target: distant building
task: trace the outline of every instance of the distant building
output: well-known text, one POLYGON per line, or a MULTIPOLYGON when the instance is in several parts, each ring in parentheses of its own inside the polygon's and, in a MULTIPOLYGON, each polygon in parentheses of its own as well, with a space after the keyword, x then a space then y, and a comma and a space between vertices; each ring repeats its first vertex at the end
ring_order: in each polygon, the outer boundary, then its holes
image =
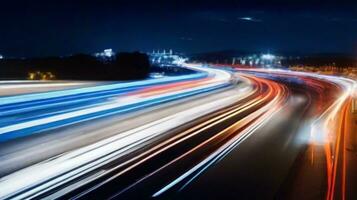
POLYGON ((94 54, 95 57, 106 60, 111 59, 115 56, 115 52, 111 49, 106 49, 102 52, 99 52, 94 54))
POLYGON ((282 56, 278 56, 271 54, 251 54, 253 55, 249 55, 240 57, 234 57, 232 61, 232 64, 237 64, 253 66, 260 67, 281 67, 281 61, 283 58, 282 56))
POLYGON ((150 57, 151 63, 161 65, 180 65, 187 61, 188 59, 182 55, 176 54, 175 55, 171 49, 168 51, 164 50, 162 51, 158 50, 156 51, 154 50, 150 53, 148 53, 149 57, 150 57))

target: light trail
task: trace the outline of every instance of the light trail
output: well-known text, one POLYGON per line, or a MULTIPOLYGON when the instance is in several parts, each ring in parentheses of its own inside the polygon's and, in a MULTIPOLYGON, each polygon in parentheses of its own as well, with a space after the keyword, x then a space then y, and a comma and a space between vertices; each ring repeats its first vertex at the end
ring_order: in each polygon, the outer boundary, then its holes
POLYGON ((107 90, 127 88, 134 87, 146 86, 150 85, 170 83, 180 81, 190 80, 203 78, 208 76, 206 73, 196 73, 198 74, 187 75, 172 77, 166 77, 158 79, 150 79, 142 81, 128 82, 113 84, 107 85, 103 85, 92 87, 74 89, 42 93, 30 94, 19 95, 7 97, 0 97, 0 106, 4 105, 11 104, 19 103, 29 101, 35 101, 54 98, 70 96, 71 95, 85 94, 85 93, 105 91, 107 90))
MULTIPOLYGON (((338 96, 332 103, 325 108, 322 108, 322 112, 318 113, 315 120, 311 123, 311 141, 315 148, 322 146, 324 150, 326 165, 327 186, 326 191, 326 200, 339 199, 345 199, 346 183, 345 184, 346 176, 346 166, 345 133, 346 135, 345 124, 346 116, 349 115, 348 108, 351 103, 351 99, 356 91, 357 82, 354 80, 342 77, 333 76, 302 72, 298 72, 279 70, 270 69, 268 73, 271 73, 298 77, 304 81, 308 85, 313 88, 322 95, 325 91, 324 90, 326 84, 333 84, 339 92, 335 95, 338 96)), ((262 69, 255 69, 251 70, 243 69, 239 69, 243 71, 253 71, 262 72, 267 71, 262 69)))
MULTIPOLYGON (((276 96, 267 104, 263 107, 252 113, 248 116, 240 121, 238 121, 232 125, 208 140, 207 140, 181 156, 169 163, 177 162, 183 157, 188 155, 202 146, 207 144, 215 139, 219 136, 228 132, 231 133, 235 133, 240 129, 247 125, 253 120, 256 120, 250 126, 246 127, 243 131, 238 134, 232 139, 227 142, 218 149, 211 154, 205 159, 198 164, 170 183, 152 195, 156 197, 160 195, 173 187, 177 184, 186 179, 193 174, 196 173, 193 177, 186 182, 181 188, 182 189, 188 185, 194 179, 206 169, 213 164, 224 157, 227 154, 241 142, 270 119, 273 115, 279 111, 284 100, 283 92, 283 88, 279 88, 278 92, 276 93, 271 92, 267 97, 271 97, 270 95, 276 96)), ((254 107, 258 102, 257 102, 250 105, 250 107, 254 107)), ((244 111, 244 109, 239 109, 240 112, 244 111)), ((261 101, 267 100, 262 98, 261 101)), ((167 165, 163 167, 167 167, 167 165)), ((162 168, 158 169, 161 170, 162 168)))
MULTIPOLYGON (((250 87, 233 95, 177 112, 127 131, 116 131, 113 136, 59 155, 4 176, 0 180, 0 198, 22 199, 27 198, 57 198, 68 195, 74 198, 84 198, 118 179, 135 174, 133 180, 109 196, 113 198, 118 197, 149 180, 169 172, 173 172, 173 178, 166 177, 153 187, 150 196, 155 197, 162 196, 174 190, 183 191, 214 164, 225 158, 231 151, 264 126, 287 107, 287 102, 293 90, 281 82, 293 82, 308 86, 310 90, 323 97, 326 89, 340 92, 340 97, 321 103, 321 99, 316 101, 319 107, 313 114, 316 119, 312 124, 311 137, 314 144, 318 145, 322 144, 325 148, 328 181, 327 200, 335 197, 336 183, 340 178, 336 175, 340 165, 345 171, 344 138, 342 125, 348 108, 347 104, 356 86, 356 82, 345 78, 325 76, 308 73, 277 70, 255 69, 243 70, 239 69, 238 77, 250 87), (139 173, 141 168, 148 168, 146 173, 139 173), (333 137, 327 130, 334 132, 333 137), (339 163, 341 155, 343 162, 339 163)), ((6 121, 0 122, 0 139, 26 133, 31 134, 38 131, 59 127, 152 106, 190 96, 209 92, 226 87, 235 82, 234 76, 226 71, 198 65, 187 64, 184 66, 200 72, 197 76, 174 79, 166 79, 162 82, 138 82, 132 85, 104 86, 105 89, 75 90, 63 96, 54 92, 49 99, 31 94, 26 101, 18 101, 15 97, 7 100, 12 103, 0 105, 5 109, 7 105, 13 110, 3 116, 9 116, 16 113, 15 104, 23 105, 21 113, 27 111, 26 104, 33 106, 33 111, 41 109, 41 103, 49 101, 54 107, 64 105, 52 100, 58 98, 74 105, 61 113, 46 112, 36 117, 29 117, 6 126, 6 121), (89 103, 79 106, 75 104, 82 99, 88 98, 89 103)), ((344 181, 346 172, 342 172, 342 199, 345 186, 344 181)), ((99 135, 113 129, 98 130, 99 135)))
MULTIPOLYGON (((222 99, 222 103, 218 102, 201 106, 201 108, 195 108, 185 112, 179 113, 177 115, 151 123, 133 130, 120 134, 117 136, 98 143, 62 156, 49 162, 45 162, 21 171, 0 180, 0 183, 4 193, 12 193, 8 191, 19 192, 26 189, 19 189, 30 184, 28 180, 35 182, 42 179, 51 181, 43 185, 35 191, 31 191, 32 195, 44 192, 48 185, 55 185, 54 182, 63 181, 67 182, 76 177, 75 172, 87 172, 84 170, 92 167, 96 168, 105 164, 108 160, 108 155, 110 159, 114 156, 112 152, 119 150, 121 151, 115 153, 119 155, 130 153, 130 149, 137 145, 137 142, 143 143, 151 138, 159 135, 174 127, 189 121, 196 116, 201 116, 216 108, 226 104, 226 101, 232 102, 232 98, 222 99), (73 170, 67 175, 51 180, 54 177, 58 174, 63 174, 69 166, 73 170), (84 160, 89 165, 83 165, 84 160), (13 185, 8 181, 14 181, 13 185), (84 167, 77 169, 77 167, 82 166, 84 167), (19 178, 24 181, 19 182, 19 178), (45 171, 48 173, 39 173, 45 171), (24 176, 29 177, 24 179, 24 176)), ((0 192, 0 196, 5 195, 0 192)), ((78 173, 77 176, 82 174, 78 173)))
MULTIPOLYGON (((169 101, 189 96, 214 90, 223 87, 228 86, 231 76, 229 73, 219 70, 208 68, 204 68, 197 66, 192 66, 193 69, 203 71, 205 71, 198 74, 207 74, 209 77, 198 80, 191 80, 198 75, 190 76, 185 75, 184 78, 180 77, 174 79, 172 78, 143 81, 145 83, 151 85, 153 82, 162 84, 166 82, 166 86, 151 86, 151 90, 145 89, 140 89, 133 93, 124 93, 115 101, 109 99, 105 102, 100 104, 81 107, 75 107, 75 110, 62 111, 59 113, 40 115, 34 117, 30 117, 26 120, 22 118, 17 121, 10 118, 10 120, 0 123, 6 126, 0 127, 0 141, 4 141, 15 138, 21 137, 40 132, 72 124, 95 119, 142 108, 169 101), (179 83, 173 83, 172 80, 186 80, 179 83)), ((83 92, 83 90, 87 91, 89 88, 74 89, 77 91, 83 92)), ((111 85, 106 85, 105 88, 114 87, 111 85)), ((12 97, 2 98, 5 99, 15 99, 12 97)), ((20 109, 15 109, 19 112, 24 111, 20 109)), ((134 84, 124 83, 126 85, 133 85, 134 84)), ((137 85, 143 84, 142 82, 135 84, 137 85)), ((120 84, 120 88, 124 88, 124 86, 120 84)), ((69 93, 73 93, 73 90, 69 90, 69 93)), ((78 102, 78 96, 74 101, 78 102)), ((34 95, 30 95, 30 99, 34 95)), ((25 108, 27 112, 29 108, 25 108)), ((104 86, 97 86, 101 88, 104 86)))
MULTIPOLYGON (((2 85, 0 82, 0 90, 5 89, 15 89, 32 88, 40 88, 57 87, 63 87, 74 86, 78 86, 85 85, 85 83, 37 83, 37 82, 33 84, 29 83, 23 84, 6 84, 2 85)), ((12 83, 14 82, 9 82, 12 83)))
POLYGON ((335 84, 340 90, 339 97, 321 114, 318 117, 312 124, 311 133, 311 138, 314 145, 323 145, 325 151, 327 174, 327 181, 328 179, 327 188, 326 199, 331 200, 336 198, 345 199, 345 192, 346 188, 345 181, 346 177, 345 167, 346 163, 345 156, 345 129, 344 131, 345 123, 345 119, 348 114, 347 108, 351 101, 351 97, 353 96, 357 82, 354 80, 342 77, 329 76, 303 72, 289 72, 290 74, 307 77, 312 77, 326 82, 335 84), (342 178, 341 176, 337 181, 337 174, 340 170, 342 178), (341 183, 339 188, 337 188, 336 183, 338 181, 341 183), (340 193, 336 196, 336 190, 340 193), (340 156, 342 161, 340 163, 340 156))
POLYGON ((327 192, 326 199, 336 199, 335 190, 339 189, 341 188, 336 188, 336 183, 338 168, 340 168, 339 160, 342 152, 342 164, 341 193, 340 198, 344 200, 345 192, 345 172, 344 174, 345 167, 345 163, 344 154, 345 150, 343 146, 344 142, 344 136, 345 134, 343 129, 344 125, 345 127, 344 120, 347 114, 347 110, 352 94, 354 81, 346 79, 334 79, 340 86, 342 90, 342 94, 312 125, 312 133, 311 131, 312 138, 315 144, 319 144, 324 146, 326 159, 327 177, 328 182, 327 187, 327 192))
MULTIPOLYGON (((271 90, 271 88, 265 97, 256 99, 246 104, 241 105, 234 109, 228 112, 225 112, 221 115, 204 122, 184 132, 177 134, 173 137, 156 146, 152 149, 145 152, 134 158, 134 160, 141 159, 135 163, 124 169, 120 172, 116 172, 116 175, 111 177, 110 179, 114 179, 123 174, 131 170, 139 165, 144 163, 156 156, 179 144, 184 142, 187 140, 192 140, 193 137, 200 134, 204 131, 216 125, 221 123, 226 120, 240 114, 261 104, 265 102, 274 95, 276 99, 282 98, 280 94, 276 96, 275 90, 271 90), (148 157, 143 157, 145 155, 148 157)), ((211 142, 215 140, 219 137, 225 137, 234 133, 239 129, 243 127, 253 120, 258 117, 265 118, 264 109, 263 109, 258 112, 255 112, 249 116, 238 122, 231 127, 221 133, 217 133, 211 138, 207 140, 200 145, 199 145, 194 149, 198 149, 204 145, 211 142), (232 132, 226 133, 228 129, 232 132)), ((150 176, 169 166, 174 163, 177 162, 194 151, 195 150, 191 150, 177 158, 160 168, 154 172, 150 173, 150 176)), ((273 104, 278 103, 274 101, 265 106, 265 109, 270 109, 274 110, 273 104)), ((125 162, 116 167, 117 169, 128 162, 125 162)), ((149 177, 149 176, 145 176, 145 177, 137 182, 140 182, 149 177)), ((246 136, 247 138, 247 134, 244 134, 240 137, 246 136)), ((132 162, 133 160, 127 161, 132 162)), ((259 124, 258 122, 255 123, 259 124)))
MULTIPOLYGON (((114 154, 107 151, 115 152, 120 155, 124 153, 129 153, 129 147, 134 147, 160 135, 172 128, 189 121, 206 113, 223 106, 232 101, 231 97, 215 104, 203 105, 201 110, 196 108, 170 117, 125 133, 117 135, 120 138, 111 138, 94 145, 86 148, 91 149, 90 153, 83 153, 89 150, 81 149, 72 153, 76 154, 77 156, 64 155, 50 161, 30 167, 0 179, 0 183, 4 186, 0 195, 7 198, 15 194, 21 194, 16 198, 28 197, 41 194, 51 188, 65 183, 87 171, 92 170, 106 163, 106 159, 111 158, 114 154), (112 144, 104 145, 105 149, 100 148, 103 142, 112 144), (23 178, 25 174, 32 177, 23 178), (11 185, 11 181, 18 182, 11 185), (37 186, 32 190, 27 189, 37 186), (63 175, 55 179, 59 174, 63 175), (75 156, 79 159, 74 161, 75 156), (24 182, 18 179, 21 177, 24 182), (22 194, 20 193, 24 191, 28 191, 22 194), (112 140, 116 140, 115 144, 112 140)), ((220 70, 208 68, 201 68, 195 65, 194 68, 207 72, 208 77, 200 80, 190 80, 180 83, 171 83, 166 86, 155 86, 151 89, 146 89, 129 94, 110 103, 95 107, 53 116, 0 128, 1 134, 11 136, 15 130, 23 134, 25 129, 32 128, 30 131, 32 134, 34 127, 76 117, 81 117, 90 114, 104 111, 120 107, 130 106, 125 109, 131 108, 130 105, 141 105, 145 102, 159 103, 168 99, 175 99, 190 95, 209 91, 217 88, 226 86, 230 83, 231 75, 220 70)), ((59 126, 57 123, 55 127, 59 126)))

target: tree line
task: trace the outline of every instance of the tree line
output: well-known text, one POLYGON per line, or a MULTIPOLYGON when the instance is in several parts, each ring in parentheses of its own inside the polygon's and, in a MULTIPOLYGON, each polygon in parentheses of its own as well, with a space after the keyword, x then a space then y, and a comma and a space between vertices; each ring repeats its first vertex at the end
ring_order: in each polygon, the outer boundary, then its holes
POLYGON ((148 55, 138 52, 124 52, 116 54, 112 59, 99 59, 91 55, 83 54, 78 54, 66 57, 51 57, 39 58, 17 59, 6 59, 0 60, 0 79, 27 79, 30 73, 40 72, 53 74, 56 79, 63 80, 126 80, 143 79, 148 77, 150 72, 150 63, 148 55))

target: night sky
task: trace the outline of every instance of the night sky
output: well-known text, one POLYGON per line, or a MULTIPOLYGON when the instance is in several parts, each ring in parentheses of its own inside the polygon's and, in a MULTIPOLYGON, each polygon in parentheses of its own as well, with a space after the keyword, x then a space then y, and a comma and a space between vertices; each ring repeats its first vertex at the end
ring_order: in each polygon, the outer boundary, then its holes
POLYGON ((164 1, 132 1, 72 1, 0 1, 0 54, 12 57, 46 56, 53 55, 68 55, 79 52, 88 53, 96 52, 106 48, 112 48, 116 51, 150 51, 154 49, 171 48, 176 51, 190 53, 232 49, 248 51, 290 52, 313 53, 342 53, 357 54, 357 1, 343 1, 319 3, 318 1, 267 1, 191 1, 168 0, 164 1))

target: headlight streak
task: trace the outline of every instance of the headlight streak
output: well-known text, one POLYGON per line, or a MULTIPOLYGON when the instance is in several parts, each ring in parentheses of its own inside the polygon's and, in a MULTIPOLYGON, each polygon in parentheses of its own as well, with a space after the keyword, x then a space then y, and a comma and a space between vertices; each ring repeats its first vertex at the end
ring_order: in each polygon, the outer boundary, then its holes
MULTIPOLYGON (((345 152, 344 148, 339 147, 344 144, 344 141, 341 141, 341 137, 345 134, 342 127, 344 126, 343 121, 347 114, 347 109, 349 101, 353 93, 353 89, 355 82, 349 79, 333 77, 332 80, 341 87, 342 91, 340 97, 313 122, 311 130, 311 134, 313 141, 315 145, 323 145, 325 151, 327 174, 327 190, 326 199, 330 200, 335 198, 336 182, 337 177, 338 167, 342 168, 341 193, 340 199, 345 199, 345 162, 346 162, 344 158, 345 152), (342 167, 339 166, 339 157, 342 152, 342 167)), ((324 76, 321 78, 325 79, 328 78, 324 76)))
POLYGON ((29 101, 36 101, 53 98, 63 97, 73 95, 83 94, 85 93, 96 92, 108 90, 125 88, 134 87, 146 86, 156 84, 160 84, 169 83, 186 80, 199 79, 207 77, 207 73, 201 73, 195 74, 171 77, 167 77, 159 79, 150 79, 142 81, 129 82, 117 83, 118 84, 103 85, 92 87, 74 89, 58 91, 41 93, 31 94, 19 95, 8 97, 0 97, 0 106, 8 104, 12 104, 24 102, 29 101))
POLYGON ((155 85, 152 90, 142 90, 135 93, 126 100, 126 97, 121 97, 120 101, 109 102, 105 104, 81 109, 77 109, 71 112, 71 110, 62 114, 52 115, 48 115, 43 118, 34 117, 33 119, 29 121, 19 120, 19 123, 12 123, 8 126, 0 127, 0 141, 5 141, 11 139, 45 131, 60 127, 93 119, 133 110, 155 104, 173 100, 196 94, 205 92, 229 85, 230 73, 219 70, 207 68, 200 69, 202 70, 206 70, 208 75, 213 78, 205 78, 201 80, 193 80, 180 83, 178 88, 178 83, 172 83, 165 87, 161 86, 155 89, 155 85))
MULTIPOLYGON (((186 187, 208 168, 221 160, 238 145, 275 116, 284 107, 290 91, 284 86, 278 83, 249 75, 240 74, 243 80, 257 86, 252 90, 242 91, 242 94, 195 107, 125 132, 120 132, 116 135, 93 144, 63 154, 56 157, 18 171, 0 179, 0 198, 12 198, 16 199, 29 198, 37 198, 49 194, 48 199, 57 198, 82 186, 115 171, 114 175, 77 195, 73 198, 79 198, 141 165, 164 152, 189 140, 215 125, 249 110, 253 111, 227 127, 197 143, 177 156, 171 158, 158 168, 144 176, 115 195, 117 196, 152 176, 170 167, 213 143, 217 143, 217 147, 213 148, 197 162, 192 163, 191 167, 187 168, 174 179, 158 189, 151 197, 156 197, 176 188, 181 191, 186 187), (233 106, 229 110, 162 141, 159 140, 171 129, 230 105, 253 94, 259 94, 245 103, 241 103, 233 106), (146 151, 129 158, 112 168, 102 170, 103 166, 140 149, 144 145, 154 144, 146 151), (67 184, 78 179, 76 183, 67 184), (154 141, 160 141, 156 145, 154 141)), ((232 79, 230 73, 212 68, 186 64, 186 66, 199 71, 204 71, 205 76, 198 80, 192 79, 179 82, 171 82, 164 85, 154 85, 132 91, 124 97, 113 97, 107 103, 65 113, 31 121, 17 124, 13 126, 0 128, 0 134, 11 134, 17 131, 22 132, 27 129, 48 124, 64 120, 79 118, 68 123, 55 124, 54 128, 110 115, 154 105, 164 102, 192 95, 206 92, 227 86, 232 79), (123 106, 124 110, 113 110, 123 106)), ((346 114, 347 102, 356 87, 356 82, 350 79, 326 76, 300 72, 290 72, 278 70, 269 70, 273 75, 296 76, 310 85, 318 93, 323 93, 324 85, 313 79, 329 83, 340 89, 342 95, 329 106, 313 123, 311 134, 312 141, 325 146, 329 182, 327 199, 334 199, 334 193, 337 165, 341 140, 341 133, 337 133, 337 142, 332 141, 326 130, 333 128, 329 122, 335 119, 336 123, 342 124, 341 118, 346 114), (339 115, 340 110, 344 111, 339 115)), ((267 70, 251 70, 266 74, 267 70)), ((46 100, 39 97, 40 102, 46 100)))
MULTIPOLYGON (((94 187, 89 189, 73 198, 77 198, 87 193, 104 184, 104 183, 116 178, 133 169, 143 163, 158 155, 168 149, 189 139, 203 131, 213 126, 213 123, 217 123, 217 120, 222 121, 221 116, 210 119, 207 121, 189 129, 181 133, 177 134, 162 142, 150 149, 122 163, 111 169, 106 171, 105 173, 110 173, 110 172, 128 165, 128 167, 124 168, 121 172, 117 173, 108 180, 94 187)), ((239 105, 236 109, 227 113, 224 113, 225 118, 229 117, 226 115, 232 115, 233 112, 236 112, 249 105, 242 105, 244 106, 239 105)), ((253 91, 243 93, 240 99, 244 99, 248 96, 252 95, 253 91)), ((231 104, 238 100, 232 96, 228 98, 221 100, 225 101, 229 99, 234 100, 229 103, 225 105, 231 104)), ((219 102, 213 102, 209 104, 215 107, 217 106, 221 107, 223 105, 219 102)), ((97 179, 99 176, 94 175, 97 179)), ((99 175, 105 175, 103 173, 99 175)), ((95 179, 94 177, 91 179, 95 179)))
MULTIPOLYGON (((138 101, 131 101, 133 97, 129 98, 131 100, 129 101, 122 101, 117 103, 107 104, 100 106, 95 107, 77 111, 75 112, 71 112, 60 115, 56 115, 43 119, 26 122, 18 124, 13 124, 9 126, 0 128, 0 134, 17 130, 27 128, 30 126, 34 126, 61 120, 92 113, 95 112, 100 112, 100 111, 112 109, 118 107, 123 107, 128 105, 135 104, 142 101, 140 95, 135 99, 138 101)), ((164 94, 160 96, 160 95, 152 97, 150 94, 146 94, 150 97, 146 99, 143 99, 147 101, 150 100, 157 98, 169 96, 178 94, 174 92, 168 93, 161 92, 164 94)), ((181 91, 183 93, 192 91, 192 89, 185 90, 181 91)), ((206 87, 200 87, 197 89, 201 89, 206 87)), ((189 87, 191 86, 190 84, 189 87)))
POLYGON ((59 98, 46 99, 39 101, 32 101, 6 105, 0 107, 0 112, 1 110, 0 116, 4 117, 12 115, 18 114, 26 112, 33 112, 38 110, 55 108, 59 106, 63 106, 74 105, 85 102, 90 102, 98 100, 107 101, 109 98, 122 95, 129 92, 142 89, 144 87, 133 87, 131 88, 126 88, 110 90, 103 91, 92 93, 87 93, 79 95, 72 95, 59 98))
POLYGON ((342 90, 340 96, 312 123, 311 134, 311 138, 314 145, 323 145, 326 159, 327 179, 327 188, 326 199, 331 200, 337 198, 345 199, 345 181, 346 177, 345 168, 346 165, 344 145, 346 139, 340 139, 346 134, 342 127, 345 126, 344 121, 348 113, 347 109, 356 87, 356 81, 348 78, 323 75, 301 72, 289 72, 289 73, 307 77, 313 77, 329 83, 333 83, 342 90), (337 174, 340 167, 341 175, 340 180, 337 180, 337 174), (340 192, 336 198, 336 190, 340 190, 340 192), (337 187, 337 181, 341 183, 338 189, 337 187), (338 162, 341 155, 342 159, 341 163, 338 162))
MULTIPOLYGON (((311 125, 311 143, 315 146, 322 146, 324 151, 326 163, 327 186, 326 193, 326 199, 331 200, 336 198, 341 199, 346 199, 345 193, 346 187, 345 179, 346 181, 346 158, 345 145, 346 141, 345 136, 345 120, 348 113, 348 106, 351 102, 351 98, 355 95, 357 82, 354 80, 342 77, 317 74, 305 72, 300 72, 277 70, 269 70, 273 73, 302 77, 311 86, 316 88, 318 93, 323 94, 324 83, 332 84, 340 90, 339 95, 323 112, 318 115, 311 125), (313 83, 312 78, 319 80, 319 83, 313 83), (336 175, 340 172, 341 175, 336 175)), ((265 71, 260 69, 255 69, 251 71, 265 71)), ((244 71, 246 69, 240 69, 244 71)))
POLYGON ((202 93, 210 91, 221 88, 228 85, 221 85, 207 88, 201 88, 199 91, 197 87, 192 91, 186 91, 182 93, 176 94, 157 96, 154 98, 151 97, 144 100, 146 101, 132 102, 127 105, 128 101, 120 102, 111 104, 107 104, 100 106, 58 115, 53 116, 28 122, 25 122, 0 128, 0 141, 5 141, 16 138, 26 136, 30 134, 35 134, 65 126, 71 125, 77 123, 104 117, 116 114, 123 113, 143 108, 178 99, 202 93))
MULTIPOLYGON (((50 160, 14 173, 0 179, 1 188, 0 197, 7 198, 12 196, 20 199, 34 195, 37 196, 48 190, 66 182, 79 175, 87 172, 105 163, 107 159, 110 159, 112 155, 104 154, 110 156, 103 159, 93 160, 93 152, 88 153, 88 158, 80 154, 84 154, 87 150, 82 150, 78 157, 73 155, 68 157, 62 155, 55 159, 50 160), (44 168, 35 172, 33 170, 40 166, 44 168), (90 162, 83 165, 84 159, 89 159, 90 162), (74 162, 75 157, 79 159, 78 162, 74 162), (78 169, 72 166, 83 166, 78 169), (30 177, 24 179, 25 174, 30 177), (62 161, 69 159, 67 163, 62 161), (60 171, 57 170, 60 166, 60 171), (66 174, 62 173, 69 172, 66 174), (47 166, 49 164, 52 166, 47 166), (14 181, 14 183, 9 182, 14 181), (20 193, 25 191, 25 193, 20 193), (14 194, 19 194, 18 196, 14 194)), ((114 149, 122 148, 117 154, 130 152, 129 150, 137 145, 157 136, 176 126, 178 124, 187 122, 193 119, 195 115, 200 116, 205 113, 211 112, 216 109, 222 106, 226 106, 228 102, 232 102, 232 98, 222 99, 222 103, 211 104, 208 109, 207 105, 203 105, 201 110, 196 108, 188 112, 183 112, 177 115, 161 120, 157 121, 153 124, 149 124, 138 129, 132 130, 125 134, 120 134, 120 137, 115 139, 120 143, 113 146, 108 145, 103 147, 110 151, 114 149), (132 133, 138 132, 137 135, 132 133)), ((215 73, 213 79, 206 80, 204 86, 200 83, 197 85, 187 85, 186 89, 178 88, 182 91, 176 91, 179 89, 169 89, 169 92, 153 96, 148 95, 145 100, 154 100, 166 97, 185 95, 187 93, 208 92, 210 88, 214 89, 218 87, 226 86, 230 80, 230 74, 222 71, 208 68, 209 74, 215 73)), ((3 134, 9 131, 22 130, 27 127, 27 123, 1 129, 3 134)), ((78 113, 72 113, 70 117, 83 115, 85 112, 90 113, 94 109, 99 108, 91 108, 86 111, 81 111, 78 113)), ((95 149, 99 154, 103 141, 94 146, 89 147, 95 149)), ((45 121, 32 122, 31 125, 45 123, 55 120, 50 118, 45 121)), ((114 105, 104 105, 104 110, 109 108, 114 105)), ((66 113, 61 117, 66 119, 66 113)), ((109 142, 107 139, 105 142, 109 142)), ((102 156, 97 157, 101 158, 102 156)))
POLYGON ((118 83, 85 88, 73 89, 60 91, 32 94, 21 95, 6 97, 0 97, 0 107, 1 115, 15 114, 19 113, 24 112, 34 111, 39 109, 50 108, 54 106, 59 106, 71 104, 76 103, 80 100, 79 102, 93 99, 93 97, 109 97, 126 93, 132 91, 139 90, 149 86, 153 86, 162 84, 166 84, 184 81, 199 80, 208 77, 209 73, 200 73, 199 76, 186 75, 173 78, 171 76, 169 80, 165 79, 156 80, 155 82, 149 82, 149 84, 145 85, 146 81, 138 81, 137 84, 118 83))
MULTIPOLYGON (((215 124, 217 124, 226 119, 231 117, 232 115, 240 113, 249 108, 247 107, 252 107, 257 104, 262 102, 263 100, 259 99, 255 99, 256 102, 250 102, 250 104, 246 104, 242 106, 240 106, 233 110, 227 113, 223 113, 224 118, 221 116, 214 118, 213 118, 186 131, 177 135, 176 135, 168 140, 166 140, 158 145, 157 145, 152 149, 116 167, 117 168, 121 167, 121 166, 133 161, 133 160, 138 159, 145 155, 148 155, 148 157, 142 159, 126 168, 122 171, 111 177, 111 179, 114 179, 128 171, 143 163, 148 160, 157 155, 174 146, 187 140, 205 130, 209 128, 215 124), (162 147, 164 148, 160 149, 158 149, 162 147)), ((82 194, 77 195, 80 196, 84 194, 82 194)), ((111 169, 111 171, 113 170, 115 169, 111 169)), ((154 174, 155 172, 151 173, 154 174)), ((94 189, 93 187, 91 190, 94 189)), ((143 177, 146 178, 148 177, 143 177)), ((111 180, 106 180, 109 181, 111 180)), ((95 186, 98 187, 100 186, 95 186)))
MULTIPOLYGON (((156 173, 164 168, 177 161, 203 146, 221 135, 229 133, 233 133, 237 131, 241 128, 253 121, 253 124, 250 125, 232 139, 228 141, 202 161, 173 181, 152 195, 153 198, 159 196, 173 187, 191 176, 193 176, 188 180, 180 187, 180 191, 181 190, 194 180, 200 174, 211 165, 217 161, 221 159, 231 151, 235 147, 245 139, 257 129, 263 125, 276 113, 280 111, 282 103, 286 100, 287 96, 286 89, 275 84, 276 85, 270 88, 270 93, 266 97, 261 99, 261 101, 267 101, 267 99, 274 95, 275 97, 265 105, 261 108, 257 110, 241 120, 217 134, 213 137, 196 146, 195 148, 182 155, 156 171, 153 173, 156 173)), ((248 105, 253 108, 257 102, 248 105)), ((275 85, 271 83, 270 83, 270 85, 275 85)))
POLYGON ((223 82, 228 80, 230 75, 226 72, 219 72, 216 70, 206 67, 202 69, 197 65, 187 65, 186 67, 200 72, 197 74, 180 76, 178 77, 168 77, 164 79, 139 81, 131 83, 120 83, 91 87, 44 93, 34 94, 20 95, 8 97, 0 97, 0 116, 4 116, 18 114, 25 112, 33 112, 42 109, 46 109, 70 105, 79 107, 75 104, 81 103, 92 103, 91 100, 98 100, 107 101, 108 98, 124 94, 133 91, 137 91, 149 86, 160 85, 186 81, 201 80, 208 77, 212 78, 213 76, 216 82, 223 81, 223 82))
POLYGON ((6 82, 7 84, 1 84, 4 83, 4 82, 0 83, 0 90, 3 89, 14 89, 31 88, 41 88, 56 87, 60 87, 77 86, 83 85, 86 83, 55 83, 57 82, 49 83, 42 83, 39 81, 37 82, 34 83, 34 84, 30 82, 23 82, 27 84, 10 84, 13 83, 17 83, 15 82, 6 82))
MULTIPOLYGON (((134 158, 132 159, 137 159, 141 157, 145 154, 149 155, 148 157, 140 160, 136 163, 131 165, 115 175, 116 176, 111 176, 111 179, 114 179, 127 171, 128 171, 140 164, 162 152, 169 148, 186 140, 208 128, 213 125, 212 123, 218 124, 219 123, 225 119, 229 118, 233 115, 238 113, 233 113, 236 112, 243 112, 249 108, 246 107, 253 107, 258 104, 263 102, 264 98, 269 98, 275 95, 275 93, 272 93, 271 90, 267 90, 270 91, 268 94, 263 96, 267 96, 263 98, 263 100, 259 98, 254 99, 255 103, 251 102, 250 102, 244 106, 240 106, 236 109, 228 113, 225 113, 223 116, 227 116, 222 119, 221 120, 221 116, 217 118, 214 118, 191 129, 173 137, 154 147, 154 149, 150 150, 149 151, 134 158), (160 148, 165 145, 171 141, 174 142, 170 145, 160 150, 156 151, 154 151, 158 148, 160 148), (183 136, 192 131, 193 131, 195 131, 187 136, 183 136)), ((121 167, 123 165, 127 163, 125 162, 116 167, 117 168, 121 167)), ((132 160, 127 161, 131 163, 132 160)), ((92 188, 88 190, 95 189, 96 188, 92 188)), ((84 194, 80 194, 79 196, 83 195, 84 194)), ((95 187, 99 187, 98 185, 95 187)))
POLYGON ((33 176, 38 177, 37 179, 31 178, 32 182, 43 179, 52 181, 42 185, 34 191, 31 191, 32 194, 38 194, 45 191, 50 187, 45 185, 52 185, 52 182, 59 183, 63 181, 69 181, 89 169, 96 168, 110 161, 115 155, 109 152, 115 152, 117 148, 121 151, 115 153, 118 155, 129 153, 132 148, 138 144, 134 142, 138 142, 142 143, 165 132, 171 128, 183 123, 187 123, 191 118, 187 116, 193 116, 199 114, 199 116, 209 112, 214 109, 219 105, 224 106, 228 102, 232 102, 232 97, 229 98, 220 100, 222 101, 208 104, 178 114, 146 125, 124 133, 89 146, 61 156, 56 159, 41 163, 37 165, 21 171, 17 172, 12 175, 2 178, 0 184, 5 184, 1 186, 0 196, 3 196, 2 192, 7 191, 8 187, 18 187, 11 190, 14 192, 19 192, 22 184, 27 185, 30 183, 22 178, 25 176, 33 176), (52 169, 50 170, 45 170, 49 173, 58 174, 58 168, 62 171, 69 171, 69 174, 61 176, 53 180, 51 180, 52 175, 41 173, 45 169, 52 169), (11 185, 9 180, 15 181, 11 185), (67 170, 69 166, 73 171, 67 170), (83 162, 84 162, 90 165, 84 165, 83 162), (18 180, 23 180, 21 184, 18 180), (38 168, 35 172, 34 169, 38 168), (84 157, 86 161, 83 160, 84 157))

